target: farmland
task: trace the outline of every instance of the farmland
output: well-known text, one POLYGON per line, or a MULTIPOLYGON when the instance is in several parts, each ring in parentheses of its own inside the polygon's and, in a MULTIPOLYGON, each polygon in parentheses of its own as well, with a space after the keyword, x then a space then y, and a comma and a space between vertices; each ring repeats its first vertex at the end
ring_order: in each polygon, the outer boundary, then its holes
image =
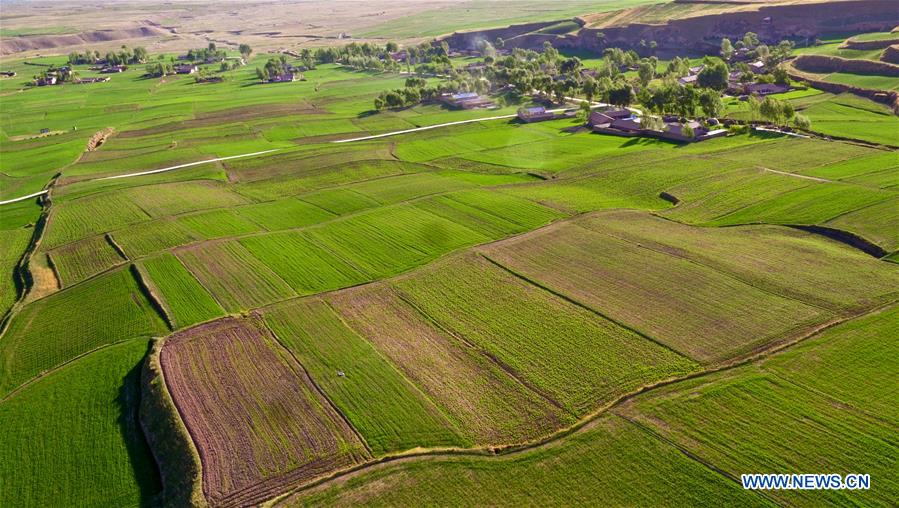
MULTIPOLYGON (((899 493, 895 475, 899 247, 899 121, 889 106, 857 95, 831 93, 794 81, 795 90, 775 95, 811 121, 796 134, 751 129, 749 101, 725 96, 718 123, 697 115, 705 127, 725 127, 728 135, 695 143, 593 132, 579 108, 587 76, 650 91, 667 84, 685 91, 668 72, 671 41, 660 40, 655 62, 634 40, 638 60, 612 67, 613 57, 593 50, 627 41, 612 40, 562 48, 560 58, 512 49, 587 30, 612 28, 623 20, 664 21, 756 6, 564 1, 506 4, 434 0, 427 6, 388 5, 350 28, 274 19, 211 21, 204 5, 166 6, 161 28, 195 25, 199 31, 168 31, 145 62, 108 75, 75 63, 79 78, 111 77, 107 82, 31 86, 31 76, 68 62, 57 48, 0 57, 0 97, 0 201, 46 190, 44 194, 0 205, 0 480, 0 505, 144 506, 174 504, 186 483, 210 506, 277 505, 478 505, 747 506, 890 505, 899 493), (872 473, 875 487, 866 492, 745 492, 738 482, 742 472, 872 473), (394 64, 392 59, 432 34, 540 20, 530 34, 501 42, 491 33, 492 58, 455 46, 429 61, 394 64), (230 60, 199 64, 199 73, 150 77, 145 66, 179 62, 181 43, 203 48, 214 40, 230 60), (491 108, 455 109, 441 93, 473 90, 496 103, 491 108), (555 119, 533 123, 513 117, 521 107, 569 110, 555 119), (291 48, 283 54, 256 47, 239 66, 236 44, 244 39, 291 48), (280 63, 292 65, 295 81, 265 82, 262 69, 280 63), (413 93, 429 96, 394 107, 383 104, 384 93, 413 93), (516 87, 504 62, 513 62, 535 80, 516 87), (319 46, 363 48, 355 55, 315 53, 319 46), (645 84, 634 69, 654 61, 655 75, 645 84), (392 37, 404 37, 396 51, 379 50, 392 37)), ((839 49, 846 36, 867 43, 886 33, 822 35, 823 43, 795 51, 878 60, 869 50, 839 49)), ((847 73, 827 79, 893 90, 895 78, 847 73)), ((4 34, 37 29, 4 14, 4 34)), ((48 37, 84 22, 81 9, 74 24, 54 20, 48 37)), ((637 92, 628 105, 664 116, 637 92)), ((591 98, 612 103, 610 89, 591 98)))
POLYGON ((247 503, 268 496, 272 489, 291 481, 315 476, 321 472, 347 465, 365 457, 367 452, 351 429, 317 392, 299 365, 281 350, 259 323, 225 320, 191 329, 169 338, 161 352, 160 359, 167 385, 183 420, 190 431, 202 460, 204 493, 210 501, 223 504, 247 503))

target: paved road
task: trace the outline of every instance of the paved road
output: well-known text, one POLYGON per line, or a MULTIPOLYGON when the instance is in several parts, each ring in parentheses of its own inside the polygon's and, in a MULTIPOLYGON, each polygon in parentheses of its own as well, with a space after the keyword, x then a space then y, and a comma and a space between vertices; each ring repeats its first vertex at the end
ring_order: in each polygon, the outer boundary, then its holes
POLYGON ((12 199, 0 201, 0 205, 8 204, 36 197, 47 193, 47 190, 43 190, 38 192, 12 199))
POLYGON ((762 169, 769 172, 786 176, 815 181, 820 182, 834 183, 834 181, 823 178, 811 176, 804 175, 782 171, 772 169, 763 167, 762 169))
MULTIPOLYGON (((86 180, 105 180, 127 178, 170 171, 214 162, 255 156, 273 152, 280 150, 280 148, 267 150, 250 153, 231 156, 210 159, 163 168, 132 173, 111 176, 86 180)), ((35 193, 7 200, 0 201, 0 205, 8 204, 36 197, 48 193, 47 189, 35 193)))
POLYGON ((216 158, 178 165, 165 168, 125 174, 106 177, 95 179, 98 180, 105 180, 126 178, 158 173, 214 162, 255 156, 269 153, 280 150, 279 148, 262 151, 225 157, 216 158))
MULTIPOLYGON (((517 116, 516 114, 503 115, 464 120, 413 128, 374 135, 332 141, 332 143, 344 143, 374 139, 427 130, 444 127, 484 121, 496 120, 513 118, 517 116)), ((546 111, 556 113, 564 111, 571 108, 560 108, 546 111)))

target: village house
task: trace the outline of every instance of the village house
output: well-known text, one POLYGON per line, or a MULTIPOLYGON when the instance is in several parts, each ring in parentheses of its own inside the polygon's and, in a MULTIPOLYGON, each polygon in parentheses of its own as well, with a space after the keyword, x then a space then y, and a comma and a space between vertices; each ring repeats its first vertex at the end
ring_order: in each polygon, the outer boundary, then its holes
POLYGON ((465 93, 446 94, 441 95, 440 101, 449 107, 456 109, 480 109, 493 107, 494 103, 488 98, 482 97, 474 92, 463 92, 465 93))
POLYGON ((543 106, 535 106, 537 107, 522 108, 518 109, 517 114, 518 119, 526 123, 530 123, 556 119, 557 115, 548 111, 543 106))
POLYGON ((785 85, 770 83, 753 83, 745 86, 745 93, 751 95, 759 95, 763 96, 768 95, 782 93, 789 91, 791 87, 789 85, 785 85))
POLYGON ((105 65, 99 69, 99 72, 104 74, 119 73, 123 72, 128 68, 124 65, 105 65))
POLYGON ((306 80, 302 74, 296 74, 292 72, 286 72, 281 74, 270 76, 267 82, 270 83, 275 83, 290 82, 306 80))
POLYGON ((94 83, 109 82, 111 78, 107 77, 87 77, 83 78, 80 78, 72 82, 78 84, 87 84, 94 83))
POLYGON ((623 108, 607 108, 602 111, 593 111, 588 118, 588 125, 591 126, 609 124, 616 120, 630 118, 634 114, 630 111, 623 108))
POLYGON ((678 79, 678 83, 682 86, 687 86, 685 85, 691 84, 695 85, 697 83, 698 79, 698 75, 695 74, 682 77, 678 79))
POLYGON ((197 65, 187 64, 182 64, 174 67, 175 73, 178 74, 193 74, 199 71, 199 67, 197 65))
POLYGON ((684 123, 671 118, 665 118, 662 130, 650 129, 645 127, 641 118, 634 115, 629 110, 611 110, 604 112, 595 112, 591 114, 588 123, 594 132, 626 137, 634 137, 638 136, 660 138, 680 142, 693 142, 727 135, 727 129, 720 129, 710 130, 697 121, 688 121, 684 123), (626 111, 629 116, 623 116, 622 111, 626 111))
POLYGON ((750 71, 755 74, 761 74, 765 72, 765 63, 759 60, 748 64, 750 71))
POLYGON ((57 84, 58 78, 56 74, 51 72, 44 76, 39 76, 34 79, 34 84, 38 86, 48 86, 57 84))

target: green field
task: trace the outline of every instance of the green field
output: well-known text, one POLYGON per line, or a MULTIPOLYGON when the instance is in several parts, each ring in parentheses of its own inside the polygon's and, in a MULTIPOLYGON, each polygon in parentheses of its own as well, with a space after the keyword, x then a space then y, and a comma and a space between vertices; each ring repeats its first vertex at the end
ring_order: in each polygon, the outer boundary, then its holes
POLYGON ((326 302, 314 299, 294 302, 278 306, 265 313, 265 319, 280 340, 310 372, 311 376, 348 417, 351 423, 360 431, 368 445, 376 455, 419 447, 463 446, 471 444, 459 436, 447 417, 392 365, 377 353, 370 344, 345 324, 326 302))
POLYGON ((485 256, 510 270, 579 302, 601 314, 626 325, 684 355, 704 363, 712 363, 748 352, 827 319, 830 314, 822 309, 762 289, 724 273, 713 267, 680 257, 670 249, 650 249, 640 243, 593 231, 588 219, 485 248, 485 256))
POLYGON ((0 475, 4 480, 4 487, 0 491, 0 503, 5 505, 36 506, 54 505, 65 499, 84 505, 138 506, 146 504, 161 491, 157 469, 137 420, 137 405, 140 395, 140 364, 148 348, 147 340, 131 340, 102 350, 75 361, 0 403, 0 422, 5 430, 0 436, 0 475))
POLYGON ((437 264, 397 283, 400 292, 427 316, 469 343, 486 351, 489 355, 556 403, 578 416, 644 384, 693 371, 698 367, 694 362, 588 311, 520 280, 484 259, 473 256, 437 264))
POLYGON ((0 391, 6 393, 46 371, 56 368, 98 348, 129 339, 166 334, 166 328, 161 318, 139 289, 136 281, 128 269, 120 269, 26 305, 12 320, 0 343, 0 361, 4 367, 0 379, 0 391), (41 337, 38 342, 33 337, 41 337))
POLYGON ((146 272, 145 282, 152 284, 175 327, 181 328, 199 322, 222 316, 224 312, 220 306, 200 283, 193 277, 176 257, 168 252, 145 260, 138 265, 146 272))

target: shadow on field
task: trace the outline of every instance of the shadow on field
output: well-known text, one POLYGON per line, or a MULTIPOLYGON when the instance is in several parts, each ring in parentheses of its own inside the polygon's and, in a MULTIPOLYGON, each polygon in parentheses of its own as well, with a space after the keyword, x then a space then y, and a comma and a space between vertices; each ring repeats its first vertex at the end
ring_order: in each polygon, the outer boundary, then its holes
MULTIPOLYGON (((126 375, 123 379, 116 402, 119 408, 118 422, 122 438, 125 444, 135 479, 140 491, 140 506, 155 506, 162 489, 159 471, 139 423, 138 414, 140 403, 140 377, 145 356, 126 375)), ((147 353, 148 355, 153 343, 148 343, 147 353)))

